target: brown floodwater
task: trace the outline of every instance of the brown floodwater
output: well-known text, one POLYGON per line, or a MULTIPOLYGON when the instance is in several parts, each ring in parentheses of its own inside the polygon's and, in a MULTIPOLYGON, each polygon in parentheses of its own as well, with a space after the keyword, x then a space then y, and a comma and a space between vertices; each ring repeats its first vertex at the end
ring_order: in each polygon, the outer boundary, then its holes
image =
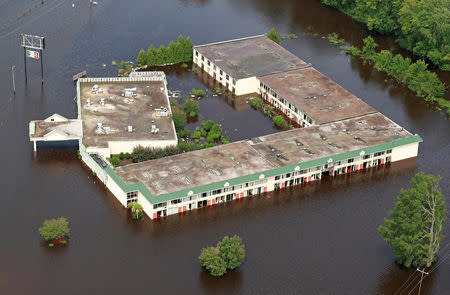
MULTIPOLYGON (((393 294, 401 288, 405 295, 418 282, 403 284, 414 271, 399 267, 390 248, 379 236, 376 229, 393 206, 400 188, 408 187, 410 178, 418 171, 442 175, 441 187, 447 197, 450 193, 450 122, 446 115, 436 111, 403 87, 392 85, 385 76, 331 45, 324 36, 336 31, 351 44, 359 45, 368 32, 364 27, 339 12, 321 5, 318 0, 158 0, 101 1, 90 9, 86 0, 64 1, 48 0, 41 6, 34 0, 0 0, 0 153, 3 157, 0 175, 1 198, 0 219, 0 294, 148 294, 152 293, 179 294, 393 294), (420 146, 419 157, 384 167, 326 179, 319 182, 170 217, 153 222, 147 218, 141 222, 134 222, 126 211, 77 158, 75 143, 42 144, 35 155, 28 138, 28 122, 56 113, 69 117, 76 117, 72 75, 84 69, 92 76, 116 75, 110 62, 134 59, 139 49, 151 45, 167 44, 181 33, 199 44, 264 33, 274 26, 282 34, 297 33, 298 39, 281 41, 283 46, 410 131, 421 135, 424 141, 420 146), (214 244, 227 234, 239 234, 246 244, 247 256, 241 267, 218 280, 201 270, 197 260, 201 247, 214 244), (18 46, 20 33, 44 34, 47 42, 44 58, 45 83, 41 87, 39 62, 28 60, 29 83, 24 85, 23 50, 18 46), (65 248, 48 248, 42 241, 37 230, 44 219, 65 215, 71 222, 72 238, 65 248), (16 65, 16 96, 12 95, 11 65, 16 65)), ((201 120, 212 119, 222 124, 228 138, 237 140, 276 132, 271 121, 255 110, 226 97, 210 96, 200 101, 201 120)), ((450 260, 445 252, 439 255, 437 267, 424 280, 422 294, 450 294, 450 260)), ((168 81, 170 90, 188 91, 193 88, 208 88, 204 80, 186 71, 168 70, 168 81)), ((407 55, 390 37, 376 36, 380 46, 407 55)), ((437 73, 449 85, 450 79, 448 73, 437 73)), ((450 236, 448 223, 443 229, 445 236, 450 236)), ((450 242, 447 237, 442 244, 444 248, 450 242)))

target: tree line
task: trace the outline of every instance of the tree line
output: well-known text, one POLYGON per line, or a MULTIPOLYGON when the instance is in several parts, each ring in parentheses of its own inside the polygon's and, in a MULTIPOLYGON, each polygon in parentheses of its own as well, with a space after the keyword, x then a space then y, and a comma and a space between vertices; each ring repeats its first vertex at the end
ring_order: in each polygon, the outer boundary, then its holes
POLYGON ((193 45, 191 39, 188 37, 185 39, 181 34, 178 39, 176 44, 173 40, 169 43, 168 47, 161 45, 157 50, 153 44, 148 48, 147 52, 142 49, 140 50, 136 61, 138 66, 144 66, 142 65, 153 66, 171 64, 186 62, 192 61, 193 53, 193 45))
POLYGON ((450 10, 448 0, 406 0, 390 1, 368 0, 364 1, 354 0, 321 0, 325 4, 331 6, 345 13, 358 21, 366 24, 369 29, 383 34, 397 36, 396 40, 400 46, 412 51, 416 55, 428 59, 442 70, 450 71, 450 10))
POLYGON ((437 77, 436 73, 427 70, 427 64, 422 60, 412 63, 410 58, 404 58, 399 54, 394 56, 390 51, 386 50, 376 51, 378 44, 369 36, 363 40, 365 45, 360 49, 353 46, 349 47, 344 47, 348 53, 362 58, 365 62, 373 64, 377 70, 386 72, 390 76, 398 83, 407 85, 410 90, 415 92, 418 97, 423 97, 428 101, 435 102, 442 108, 447 108, 447 113, 450 113, 450 103, 442 98, 445 94, 446 88, 443 82, 437 77))

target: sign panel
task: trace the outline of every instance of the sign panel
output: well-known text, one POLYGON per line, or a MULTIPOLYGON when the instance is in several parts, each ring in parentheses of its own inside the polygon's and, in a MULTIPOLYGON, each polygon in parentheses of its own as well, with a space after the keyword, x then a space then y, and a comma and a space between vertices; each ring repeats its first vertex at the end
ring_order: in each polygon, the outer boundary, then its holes
POLYGON ((27 50, 26 51, 26 55, 27 57, 35 59, 39 59, 39 51, 27 50))

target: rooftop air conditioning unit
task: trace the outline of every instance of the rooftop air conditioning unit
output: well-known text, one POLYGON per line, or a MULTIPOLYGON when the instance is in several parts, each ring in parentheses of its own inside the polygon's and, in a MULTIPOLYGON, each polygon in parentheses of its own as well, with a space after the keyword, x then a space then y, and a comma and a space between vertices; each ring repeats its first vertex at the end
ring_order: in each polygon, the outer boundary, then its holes
POLYGON ((133 132, 133 128, 130 124, 127 129, 129 133, 130 132, 133 132))
POLYGON ((103 128, 102 123, 97 123, 97 129, 102 129, 103 128))
POLYGON ((100 94, 104 93, 103 92, 102 88, 98 88, 97 92, 100 94))

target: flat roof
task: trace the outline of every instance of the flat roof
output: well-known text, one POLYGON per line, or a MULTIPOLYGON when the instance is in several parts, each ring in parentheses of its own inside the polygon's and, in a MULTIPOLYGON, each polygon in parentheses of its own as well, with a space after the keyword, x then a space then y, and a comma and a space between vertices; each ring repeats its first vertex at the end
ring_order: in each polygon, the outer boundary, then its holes
POLYGON ((287 131, 196 151, 144 162, 119 167, 114 169, 127 185, 140 182, 155 196, 161 195, 240 177, 290 165, 331 156, 391 142, 403 138, 411 137, 413 135, 380 113, 375 113, 359 117, 332 123, 287 131))
POLYGON ((241 79, 273 73, 291 70, 307 66, 308 64, 282 47, 264 35, 203 45, 195 46, 194 49, 235 79, 241 79))
POLYGON ((176 135, 170 113, 170 107, 165 84, 163 81, 135 81, 129 80, 110 82, 86 82, 81 79, 80 85, 81 116, 83 124, 83 142, 85 146, 106 147, 110 141, 170 140, 176 139, 176 135), (161 107, 166 107, 170 115, 165 117, 160 117, 160 112, 155 110, 161 107), (133 97, 128 97, 124 96, 125 88, 129 89, 136 88, 133 92, 137 95, 133 97), (102 93, 96 93, 91 89, 95 85, 102 89, 102 93), (101 123, 103 127, 109 127, 109 132, 97 128, 97 123, 101 123), (152 125, 155 125, 160 131, 156 134, 151 133, 152 125), (128 132, 128 126, 132 126, 134 132, 128 132), (105 105, 100 104, 101 98, 105 100, 105 105), (93 104, 87 104, 87 100, 93 104))
POLYGON ((44 120, 40 120, 32 121, 34 124, 34 133, 30 134, 30 138, 38 138, 43 137, 48 134, 56 130, 60 133, 62 133, 68 137, 77 137, 81 138, 82 132, 81 121, 77 119, 70 119, 70 120, 59 122, 48 122, 44 120))
POLYGON ((322 124, 351 118, 377 112, 376 110, 354 95, 312 67, 309 67, 285 72, 272 74, 258 77, 260 81, 269 87, 279 95, 312 118, 318 124, 322 124))

